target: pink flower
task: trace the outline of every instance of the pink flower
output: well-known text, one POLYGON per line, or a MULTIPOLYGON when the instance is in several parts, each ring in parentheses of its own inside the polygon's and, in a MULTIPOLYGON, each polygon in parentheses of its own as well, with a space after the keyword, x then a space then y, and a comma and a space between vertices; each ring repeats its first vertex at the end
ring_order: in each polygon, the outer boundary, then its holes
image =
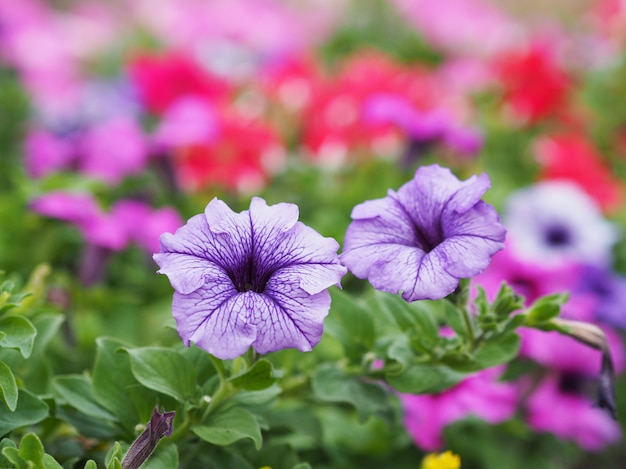
POLYGON ((540 297, 549 294, 568 291, 577 284, 580 274, 578 266, 571 263, 549 266, 527 260, 518 255, 514 244, 507 240, 505 248, 494 256, 491 263, 485 271, 473 278, 472 283, 485 289, 488 299, 494 300, 503 282, 507 283, 514 289, 516 293, 525 297, 526 304, 529 305, 540 297))
POLYGON ((217 0, 205 1, 142 0, 132 2, 139 21, 161 41, 172 47, 187 50, 202 56, 213 71, 237 80, 248 78, 266 63, 299 54, 328 37, 342 12, 344 1, 322 2, 317 1, 289 2, 274 0, 217 0))
POLYGON ((75 146, 72 140, 66 137, 60 137, 48 131, 40 129, 33 129, 27 134, 24 146, 26 168, 29 176, 38 179, 55 172, 68 169, 73 162, 76 156, 76 151, 75 146))
POLYGON ((400 395, 404 409, 404 423, 407 430, 417 445, 424 450, 431 451, 440 449, 444 447, 442 433, 445 426, 453 422, 471 416, 480 418, 492 424, 500 423, 512 417, 515 411, 518 396, 515 385, 496 381, 502 370, 500 368, 484 370, 464 380, 450 389, 437 394, 425 395, 412 395, 404 394, 400 395))
POLYGON ((515 44, 521 39, 521 32, 520 27, 507 17, 505 13, 489 2, 484 0, 449 0, 441 1, 419 0, 394 0, 394 3, 401 13, 432 46, 446 52, 462 55, 488 56, 515 44))
POLYGON ((177 211, 171 207, 165 207, 158 209, 153 209, 149 204, 134 200, 120 200, 113 205, 110 213, 110 217, 117 225, 125 228, 129 239, 134 242, 148 252, 153 253, 158 252, 160 247, 159 240, 160 235, 165 232, 175 232, 177 228, 183 225, 183 221, 177 211))
POLYGON ((203 67, 186 52, 169 52, 158 56, 145 54, 136 56, 129 65, 129 73, 132 81, 135 85, 141 98, 148 110, 158 114, 162 113, 181 97, 192 96, 204 99, 210 102, 215 102, 225 99, 230 92, 230 85, 203 67))
POLYGON ((98 214, 100 209, 97 203, 89 193, 72 193, 60 191, 45 194, 33 200, 30 205, 31 209, 42 215, 76 224, 81 224, 92 218, 98 214))
MULTIPOLYGON (((519 354, 550 368, 564 372, 573 373, 594 378, 600 373, 602 356, 601 352, 557 332, 547 332, 524 328, 519 331, 522 338, 522 345, 519 354)), ((625 361, 624 347, 621 339, 616 333, 607 328, 603 328, 608 339, 615 368, 618 372, 624 369, 625 361)), ((564 313, 562 317, 568 317, 564 313)))
POLYGON ((175 101, 166 110, 156 129, 153 139, 157 146, 169 149, 184 146, 199 145, 213 142, 217 137, 219 130, 218 117, 213 106, 204 100, 194 96, 185 96, 175 101))
POLYGON ((71 223, 80 231, 88 244, 114 251, 119 251, 125 248, 132 242, 136 243, 148 252, 156 252, 159 248, 159 237, 161 233, 174 231, 184 223, 174 208, 166 207, 156 210, 142 202, 131 200, 120 200, 114 204, 109 212, 103 211, 94 198, 89 193, 73 193, 58 191, 48 193, 37 198, 31 202, 31 209, 42 215, 71 223))
POLYGON ((439 96, 438 87, 430 73, 415 67, 411 68, 402 66, 380 53, 365 52, 352 57, 345 62, 339 75, 331 81, 321 82, 313 89, 313 95, 304 116, 303 144, 318 161, 335 165, 344 161, 349 153, 354 154, 356 150, 369 151, 379 142, 384 142, 397 137, 398 131, 392 123, 371 122, 364 114, 364 108, 368 99, 375 95, 383 93, 400 96, 419 109, 431 109, 436 103, 433 96, 439 96))
POLYGON ((148 156, 148 150, 147 141, 140 126, 134 119, 124 116, 118 116, 93 126, 81 135, 80 146, 81 157, 79 161, 79 170, 88 175, 104 181, 112 185, 117 184, 126 176, 140 173, 146 167, 148 156))
POLYGON ((596 451, 621 439, 621 431, 618 423, 612 419, 608 413, 603 410, 590 405, 589 398, 584 395, 579 388, 585 384, 578 376, 565 374, 553 374, 544 379, 529 397, 526 406, 528 423, 534 430, 552 433, 563 439, 572 440, 586 450, 596 451))

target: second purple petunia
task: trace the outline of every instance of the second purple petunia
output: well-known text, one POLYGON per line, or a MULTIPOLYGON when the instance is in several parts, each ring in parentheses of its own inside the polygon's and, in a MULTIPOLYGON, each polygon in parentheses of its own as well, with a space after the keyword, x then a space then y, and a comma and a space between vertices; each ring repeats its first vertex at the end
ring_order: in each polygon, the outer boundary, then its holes
POLYGON ((461 182, 446 168, 433 165, 418 168, 412 181, 405 184, 396 192, 389 190, 387 197, 364 202, 353 208, 352 221, 346 233, 341 261, 357 278, 368 279, 374 288, 395 294, 401 292, 406 301, 443 298, 455 290, 461 278, 473 277, 485 269, 493 255, 504 247, 505 231, 494 208, 480 200, 491 185, 486 173, 461 182))
POLYGON ((204 214, 194 216, 174 234, 164 233, 161 237, 161 252, 153 256, 160 268, 159 273, 167 275, 174 289, 173 310, 179 333, 186 345, 192 342, 220 359, 231 359, 243 355, 251 345, 260 354, 293 347, 305 352, 311 350, 321 339, 324 317, 328 314, 330 303, 329 286, 338 285, 346 270, 340 263, 337 255, 338 243, 333 239, 324 237, 298 220, 298 206, 286 203, 268 206, 263 199, 253 197, 249 210, 236 214, 222 201, 214 199, 207 205, 204 214))

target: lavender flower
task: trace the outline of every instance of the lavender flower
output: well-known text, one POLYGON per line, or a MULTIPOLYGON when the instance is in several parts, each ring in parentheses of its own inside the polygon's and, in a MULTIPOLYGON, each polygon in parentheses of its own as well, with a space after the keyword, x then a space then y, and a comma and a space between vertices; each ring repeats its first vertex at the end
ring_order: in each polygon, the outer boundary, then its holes
POLYGON ((252 198, 250 209, 236 214, 223 202, 215 198, 207 205, 204 214, 194 216, 174 234, 164 233, 161 237, 161 252, 153 256, 160 268, 159 272, 168 276, 174 289, 173 310, 179 333, 187 346, 191 341, 220 359, 231 359, 243 355, 251 345, 260 354, 292 347, 309 352, 320 340, 323 330, 323 320, 330 308, 330 296, 326 288, 339 283, 346 270, 339 262, 337 254, 338 244, 334 239, 325 238, 298 220, 298 206, 284 203, 268 206, 262 198, 252 198))
POLYGON ((595 300, 595 315, 596 319, 619 329, 626 330, 626 277, 616 273, 606 266, 600 267, 592 265, 585 265, 582 270, 582 274, 580 284, 576 290, 582 293, 591 295, 595 300))
POLYGON ((505 212, 504 221, 511 239, 519 256, 531 261, 538 261, 545 265, 554 265, 570 262, 579 262, 605 266, 610 262, 612 246, 619 240, 619 233, 616 227, 604 218, 594 200, 574 183, 556 180, 543 182, 518 191, 510 197, 505 212))
POLYGON ((472 277, 485 269, 496 252, 503 248, 505 233, 494 208, 480 200, 491 184, 486 174, 460 182, 448 169, 435 165, 418 168, 413 180, 407 183, 396 192, 390 190, 385 198, 364 202, 353 209, 352 222, 348 228, 341 260, 353 274, 362 279, 367 278, 375 288, 392 293, 401 292, 406 301, 443 298, 456 288, 460 279, 472 277))

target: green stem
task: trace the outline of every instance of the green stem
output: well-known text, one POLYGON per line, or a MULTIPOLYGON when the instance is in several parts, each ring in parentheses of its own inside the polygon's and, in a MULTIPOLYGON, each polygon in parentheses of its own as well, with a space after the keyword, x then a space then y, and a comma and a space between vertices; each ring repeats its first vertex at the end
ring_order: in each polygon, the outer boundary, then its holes
POLYGON ((477 344, 476 341, 474 328, 472 323, 472 319, 468 310, 466 307, 462 307, 461 309, 468 336, 469 341, 471 345, 471 351, 475 350, 477 344))
POLYGON ((202 416, 201 421, 205 421, 215 410, 219 405, 227 399, 234 395, 236 392, 232 385, 226 381, 222 381, 219 387, 215 393, 212 397, 210 402, 202 416))
POLYGON ((208 354, 209 357, 218 374, 220 380, 220 384, 226 381, 226 373, 224 365, 222 361, 211 354, 208 354))

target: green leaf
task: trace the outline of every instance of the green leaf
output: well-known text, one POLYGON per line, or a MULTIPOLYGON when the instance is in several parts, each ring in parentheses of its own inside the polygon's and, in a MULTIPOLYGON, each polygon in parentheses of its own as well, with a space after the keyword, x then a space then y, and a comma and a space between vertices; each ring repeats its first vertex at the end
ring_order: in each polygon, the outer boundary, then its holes
POLYGON ((510 361, 516 357, 518 353, 520 345, 520 338, 517 334, 513 333, 492 339, 487 339, 483 341, 470 360, 457 361, 453 359, 445 362, 451 367, 458 371, 467 372, 471 372, 478 371, 496 366, 510 361))
POLYGON ((48 454, 44 454, 42 461, 44 469, 63 469, 63 465, 62 467, 52 456, 48 454))
POLYGON ((17 405, 18 394, 18 390, 15 378, 10 368, 4 362, 0 362, 0 389, 2 396, 4 402, 10 411, 14 411, 17 405))
POLYGON ((7 448, 3 448, 2 453, 5 458, 8 459, 15 469, 30 469, 28 462, 24 461, 21 457, 17 448, 9 447, 5 447, 7 448))
POLYGON ((93 395, 98 402, 117 417, 127 429, 132 429, 141 420, 137 410, 129 396, 128 386, 139 385, 130 368, 130 360, 127 354, 117 352, 122 347, 127 347, 125 343, 116 339, 100 337, 96 340, 97 350, 92 375, 92 383, 93 395))
POLYGON ((312 388, 315 396, 324 401, 329 402, 340 402, 347 403, 354 407, 357 411, 361 421, 367 420, 370 416, 380 412, 389 408, 389 401, 387 393, 380 384, 363 381, 360 377, 347 375, 339 369, 329 364, 323 364, 316 370, 312 380, 312 388))
POLYGON ((0 347, 13 348, 18 349, 24 358, 28 358, 30 356, 37 330, 29 320, 22 316, 9 316, 0 319, 0 330, 6 335, 0 339, 0 347))
POLYGON ((268 360, 262 359, 254 363, 252 367, 249 368, 241 374, 231 377, 227 380, 236 388, 241 388, 249 390, 260 390, 265 389, 273 385, 276 381, 276 378, 272 375, 274 374, 273 365, 268 360))
POLYGON ((88 416, 103 420, 116 421, 115 416, 110 413, 105 409, 95 400, 92 390, 92 384, 86 376, 82 375, 68 375, 64 376, 56 376, 52 381, 52 387, 55 397, 88 416))
POLYGON ((0 441, 0 468, 8 468, 12 467, 10 462, 8 458, 4 456, 4 452, 5 448, 9 448, 16 449, 17 447, 14 441, 9 438, 5 438, 0 441))
POLYGON ((38 436, 33 433, 28 433, 22 439, 18 450, 13 446, 4 446, 3 451, 3 455, 8 459, 18 468, 39 469, 62 469, 62 466, 51 456, 46 454, 42 443, 38 436))
POLYGON ((5 435, 11 431, 24 426, 38 423, 48 416, 48 406, 40 399, 24 389, 19 389, 16 409, 11 412, 5 403, 0 403, 0 435, 5 435))
POLYGON ((360 361, 362 356, 371 350, 375 339, 375 331, 373 322, 368 309, 367 309, 348 294, 338 289, 330 289, 332 300, 331 307, 331 311, 325 322, 325 329, 329 334, 337 339, 341 343, 348 358, 354 361, 360 361))
POLYGON ((129 354, 132 373, 139 382, 149 388, 161 392, 174 398, 181 402, 192 396, 195 392, 196 374, 190 363, 179 353, 167 348, 153 347, 135 348, 137 349, 127 348, 123 349, 129 354))
POLYGON ((165 446, 158 445, 155 451, 144 464, 141 465, 141 469, 170 469, 179 467, 179 458, 177 446, 173 444, 165 446))
POLYGON ((43 445, 38 437, 33 433, 27 433, 22 439, 19 446, 19 454, 24 460, 33 462, 37 465, 41 465, 43 457, 45 453, 43 445))
POLYGON ((559 293, 541 297, 532 304, 526 313, 525 325, 532 327, 536 325, 548 322, 559 315, 562 307, 569 299, 569 294, 557 294, 559 293))
POLYGON ((463 338, 467 338, 468 332, 467 327, 465 322, 464 313, 455 305, 449 301, 443 299, 443 305, 447 324, 455 331, 458 336, 463 338))
POLYGON ((408 332, 412 340, 417 339, 429 348, 433 346, 439 339, 439 326, 437 322, 433 308, 433 303, 428 301, 424 301, 409 303, 402 299, 400 295, 393 295, 385 292, 375 291, 375 297, 380 305, 382 310, 390 315, 397 326, 403 332, 408 332))
POLYGON ((96 462, 93 460, 88 460, 84 467, 84 469, 98 469, 97 466, 96 462))
POLYGON ((122 448, 119 442, 115 442, 113 446, 107 453, 105 457, 105 463, 106 469, 122 469, 121 462, 124 452, 123 454, 122 448))
POLYGON ((386 374, 387 383, 400 392, 414 394, 426 394, 440 392, 453 386, 467 376, 467 374, 458 372, 442 365, 424 364, 414 364, 399 374, 386 374))
POLYGON ((488 340, 484 341, 474 355, 474 359, 478 367, 477 370, 489 368, 508 362, 515 358, 519 352, 520 344, 520 337, 516 334, 510 334, 491 341, 488 340))
POLYGON ((257 450, 261 449, 262 443, 262 437, 257 419, 248 411, 240 407, 231 407, 215 414, 209 417, 205 425, 197 425, 192 427, 192 431, 200 438, 210 443, 222 446, 229 445, 242 439, 251 439, 254 443, 257 450))
POLYGON ((491 305, 491 309, 499 319, 508 317, 512 313, 521 309, 524 308, 524 298, 516 293, 510 286, 503 282, 497 296, 491 305))
MULTIPOLYGON (((399 374, 401 372, 413 363, 415 359, 415 355, 409 343, 409 338, 404 334, 397 337, 393 343, 387 348, 387 357, 396 362, 398 367, 396 371, 394 368, 395 374, 399 374)), ((386 367, 389 368, 390 364, 386 362, 386 367)))
POLYGON ((294 468, 291 469, 312 469, 312 466, 308 463, 299 463, 292 467, 294 468))

